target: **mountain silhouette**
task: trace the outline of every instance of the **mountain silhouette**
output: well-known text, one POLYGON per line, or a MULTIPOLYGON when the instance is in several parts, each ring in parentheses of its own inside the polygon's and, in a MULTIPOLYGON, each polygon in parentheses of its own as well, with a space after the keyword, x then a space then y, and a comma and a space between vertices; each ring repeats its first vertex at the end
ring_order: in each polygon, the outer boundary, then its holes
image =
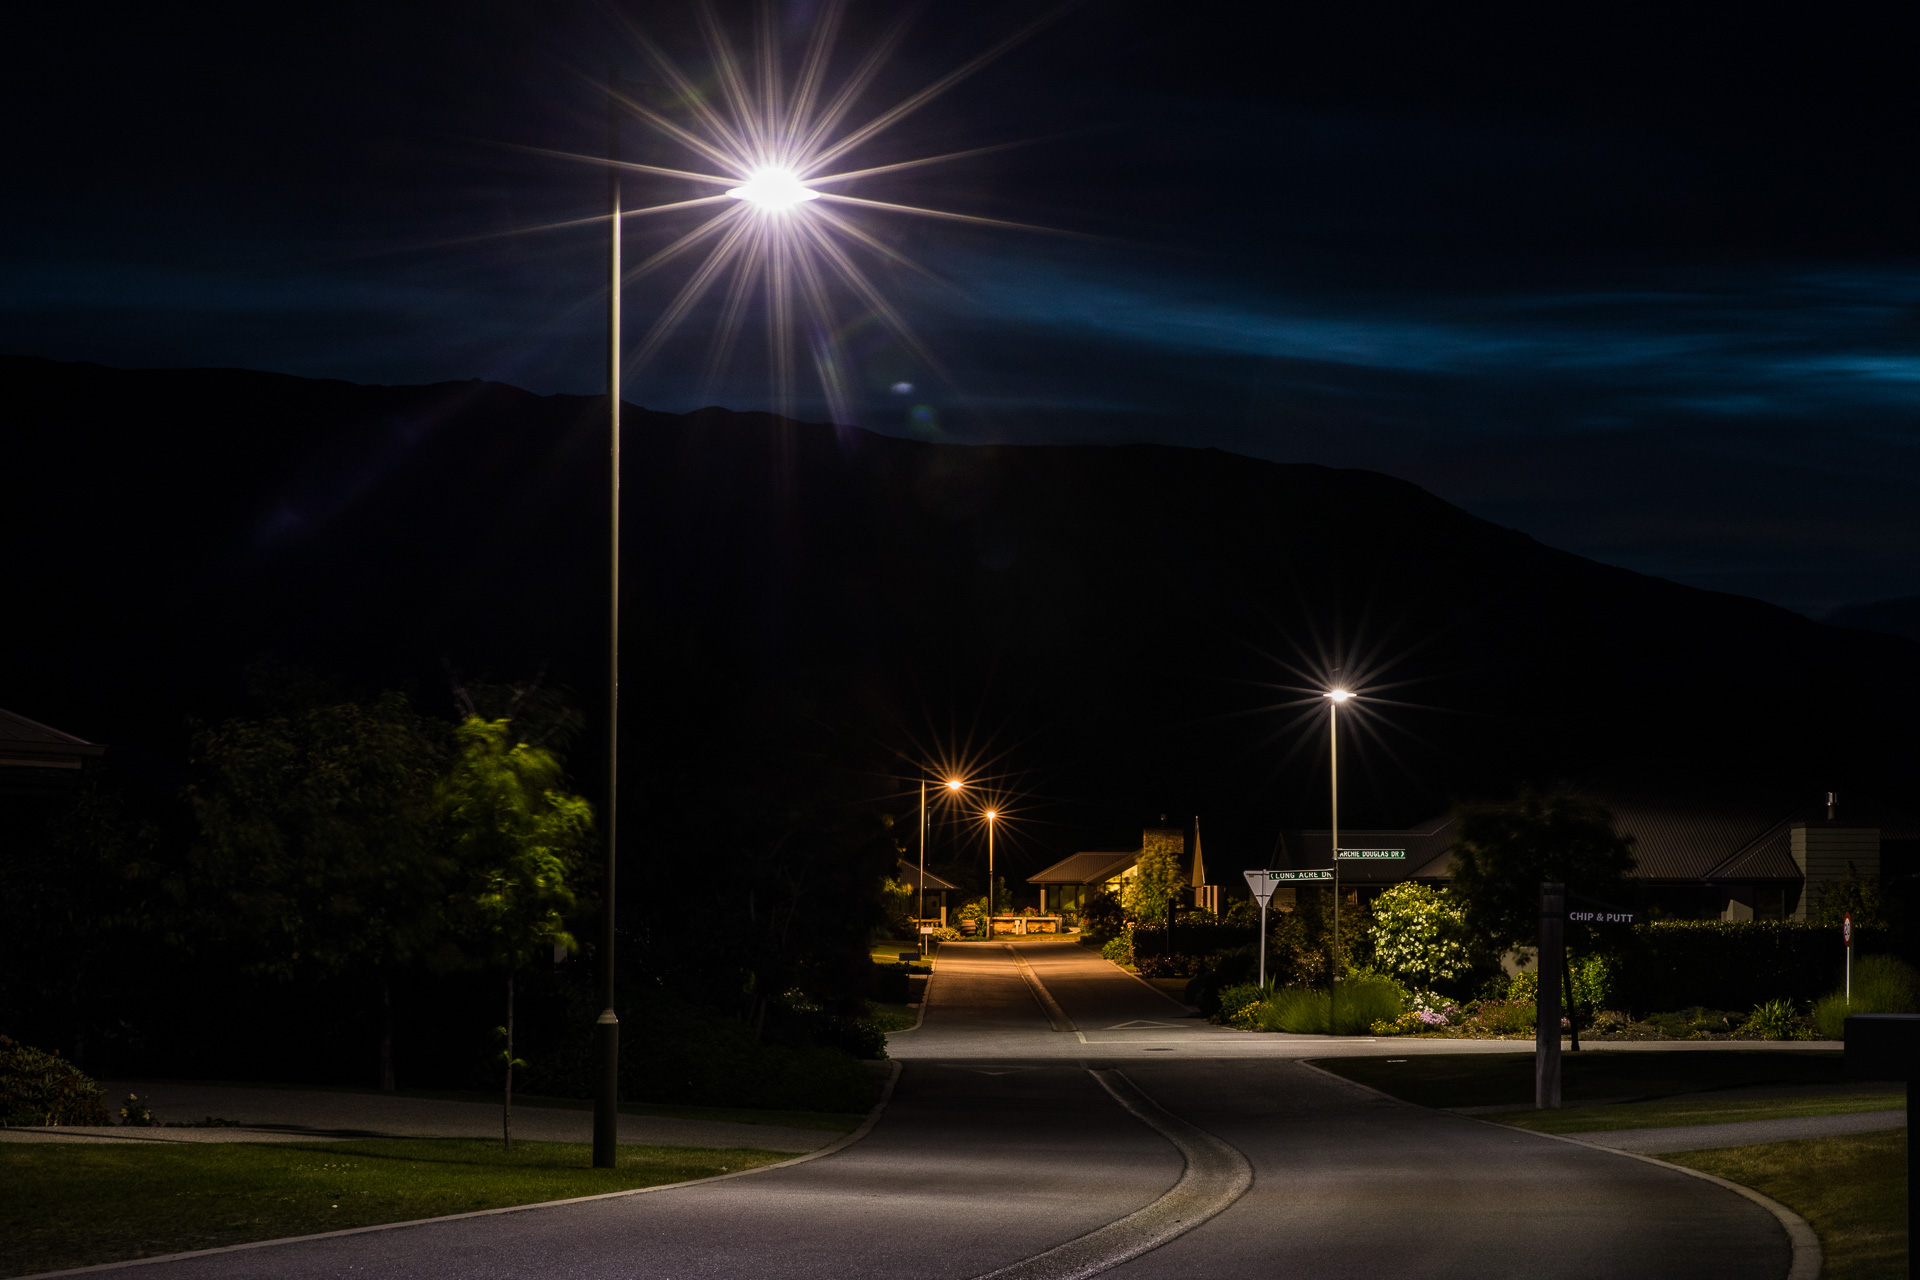
MULTIPOLYGON (((971 743, 1028 815, 1002 852, 1010 872, 1137 835, 1143 816, 1202 813, 1211 863, 1264 865, 1276 830, 1325 821, 1325 741, 1315 682, 1336 677, 1365 691, 1342 746, 1342 814, 1372 824, 1412 822, 1455 797, 1497 794, 1520 782, 1626 770, 1709 787, 1724 779, 1805 794, 1832 787, 1913 803, 1920 644, 1819 623, 1762 602, 1685 587, 1558 552, 1388 476, 1164 446, 961 446, 715 409, 675 416, 628 407, 624 448, 623 751, 635 778, 685 767, 724 771, 734 750, 828 754, 905 815, 910 760, 971 743)), ((129 371, 9 356, 0 360, 9 408, 0 705, 107 745, 122 767, 163 777, 180 755, 186 720, 239 710, 240 671, 263 653, 367 685, 397 685, 444 710, 446 670, 522 679, 542 670, 593 710, 605 695, 607 463, 603 402, 479 382, 384 388, 236 370, 129 371)), ((595 786, 591 732, 573 752, 583 787, 595 786)))

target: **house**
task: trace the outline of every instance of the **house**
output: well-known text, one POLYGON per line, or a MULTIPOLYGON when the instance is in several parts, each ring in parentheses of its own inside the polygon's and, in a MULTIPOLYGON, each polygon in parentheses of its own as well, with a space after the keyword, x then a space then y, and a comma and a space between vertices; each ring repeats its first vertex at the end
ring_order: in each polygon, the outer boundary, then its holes
POLYGON ((103 755, 106 748, 0 708, 0 792, 11 794, 33 793, 74 784, 79 778, 85 761, 103 755))
MULTIPOLYGON (((1868 878, 1920 869, 1920 821, 1893 810, 1870 805, 1792 804, 1761 797, 1700 799, 1615 788, 1583 787, 1577 793, 1608 808, 1618 832, 1634 839, 1636 864, 1628 879, 1633 905, 1654 919, 1805 920, 1824 887, 1858 876, 1868 878)), ((1448 813, 1406 829, 1341 828, 1342 848, 1405 849, 1405 860, 1341 861, 1339 878, 1362 899, 1405 879, 1442 886, 1451 876, 1455 817, 1448 813)), ((1299 868, 1331 866, 1330 832, 1323 829, 1288 832, 1286 842, 1299 868)))
POLYGON ((1164 813, 1156 825, 1144 827, 1139 849, 1079 852, 1027 878, 1029 883, 1039 888, 1041 913, 1082 913, 1090 896, 1104 889, 1119 894, 1127 879, 1137 873, 1137 863, 1149 846, 1172 845, 1181 863, 1183 876, 1192 892, 1192 906, 1211 911, 1218 911, 1219 886, 1208 883, 1200 842, 1198 817, 1185 826, 1170 826, 1164 813))
POLYGON ((930 872, 923 875, 917 866, 899 858, 895 882, 912 891, 915 912, 923 912, 920 918, 938 920, 942 927, 946 926, 949 907, 948 895, 960 892, 957 886, 930 872))

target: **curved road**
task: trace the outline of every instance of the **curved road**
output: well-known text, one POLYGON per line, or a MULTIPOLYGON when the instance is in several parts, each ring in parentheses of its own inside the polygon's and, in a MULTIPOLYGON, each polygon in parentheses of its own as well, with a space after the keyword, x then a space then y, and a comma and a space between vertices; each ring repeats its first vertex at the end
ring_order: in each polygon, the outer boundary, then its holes
POLYGON ((1020 945, 950 944, 942 952, 922 1028, 890 1038, 902 1071, 889 1107, 868 1137, 829 1157, 762 1173, 642 1195, 211 1254, 134 1267, 172 1280, 205 1277, 596 1277, 755 1280, 777 1277, 1065 1280, 1069 1277, 1524 1277, 1785 1277, 1791 1258, 1786 1232, 1766 1210, 1720 1187, 1643 1161, 1394 1102, 1301 1064, 1298 1057, 1353 1052, 1420 1053, 1405 1041, 1379 1044, 1239 1033, 1206 1025, 1170 999, 1070 942, 1023 940, 1020 945))

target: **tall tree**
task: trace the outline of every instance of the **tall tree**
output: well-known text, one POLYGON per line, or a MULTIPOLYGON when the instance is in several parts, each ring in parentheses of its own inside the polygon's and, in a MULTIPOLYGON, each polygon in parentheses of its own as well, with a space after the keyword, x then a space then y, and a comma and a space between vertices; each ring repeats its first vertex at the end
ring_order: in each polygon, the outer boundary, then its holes
POLYGON ((1123 905, 1137 922, 1156 927, 1169 922, 1169 912, 1185 882, 1180 866, 1180 844, 1163 836, 1155 836, 1146 843, 1136 865, 1136 874, 1127 879, 1122 890, 1123 905))
POLYGON ((1451 852, 1453 857, 1452 893, 1461 903, 1468 932, 1479 942, 1497 951, 1532 943, 1538 937, 1539 887, 1542 882, 1561 882, 1572 890, 1603 898, 1619 893, 1621 880, 1634 866, 1633 841, 1617 832, 1605 806, 1568 794, 1527 788, 1506 805, 1464 808, 1457 816, 1451 852))
POLYGON ((455 731, 457 755, 441 786, 441 802, 453 849, 473 880, 470 901, 482 954, 505 975, 503 1140, 510 1151, 514 1058, 514 996, 517 971, 540 955, 576 945, 566 926, 566 915, 577 904, 574 883, 586 857, 594 823, 590 803, 565 791, 563 767, 554 752, 515 740, 511 721, 469 716, 455 731))
POLYGON ((337 699, 281 708, 276 714, 234 719, 195 734, 188 801, 198 826, 191 859, 195 883, 206 894, 205 927, 235 942, 247 968, 272 977, 369 980, 381 1000, 379 1070, 382 1088, 395 1088, 391 986, 397 968, 448 942, 447 896, 455 870, 436 828, 436 785, 444 758, 444 727, 416 714, 402 695, 388 691, 368 700, 337 699))

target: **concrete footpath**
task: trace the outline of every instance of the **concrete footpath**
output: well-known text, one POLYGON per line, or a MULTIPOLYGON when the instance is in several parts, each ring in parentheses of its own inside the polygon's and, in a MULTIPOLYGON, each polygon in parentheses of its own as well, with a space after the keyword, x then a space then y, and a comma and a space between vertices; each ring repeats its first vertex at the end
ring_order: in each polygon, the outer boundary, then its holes
POLYGON ((1906 1127, 1905 1110, 1879 1111, 1681 1126, 1569 1133, 1561 1136, 1614 1150, 1644 1154, 1654 1154, 1735 1147, 1783 1141, 1876 1132, 1906 1127))
MULTIPOLYGON (((403 1137, 500 1138, 503 1129, 500 1105, 380 1094, 232 1086, 102 1081, 109 1107, 116 1112, 129 1093, 137 1095, 160 1121, 187 1125, 211 1117, 236 1122, 237 1127, 180 1128, 112 1127, 0 1128, 0 1142, 258 1142, 323 1141, 372 1136, 403 1137)), ((815 1150, 844 1136, 838 1131, 701 1119, 621 1114, 620 1141, 623 1145, 741 1148, 801 1153, 815 1150)), ((591 1142, 591 1111, 516 1103, 513 1113, 514 1137, 530 1141, 591 1142)))

